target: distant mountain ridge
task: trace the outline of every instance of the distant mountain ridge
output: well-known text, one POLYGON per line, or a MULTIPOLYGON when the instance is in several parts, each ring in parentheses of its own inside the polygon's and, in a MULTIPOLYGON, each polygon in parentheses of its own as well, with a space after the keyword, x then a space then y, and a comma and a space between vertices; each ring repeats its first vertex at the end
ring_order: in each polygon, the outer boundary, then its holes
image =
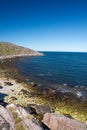
POLYGON ((4 58, 15 57, 28 56, 38 56, 43 55, 43 54, 35 51, 31 49, 20 46, 18 46, 12 43, 6 42, 0 42, 0 58, 4 58))

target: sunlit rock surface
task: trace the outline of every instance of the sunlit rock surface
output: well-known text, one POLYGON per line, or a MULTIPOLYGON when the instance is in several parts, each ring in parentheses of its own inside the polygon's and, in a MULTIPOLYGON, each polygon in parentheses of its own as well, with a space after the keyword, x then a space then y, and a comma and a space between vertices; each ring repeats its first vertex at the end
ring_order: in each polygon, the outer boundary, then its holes
POLYGON ((52 113, 46 113, 43 118, 43 123, 47 126, 52 130, 87 130, 87 125, 78 121, 64 116, 52 113))

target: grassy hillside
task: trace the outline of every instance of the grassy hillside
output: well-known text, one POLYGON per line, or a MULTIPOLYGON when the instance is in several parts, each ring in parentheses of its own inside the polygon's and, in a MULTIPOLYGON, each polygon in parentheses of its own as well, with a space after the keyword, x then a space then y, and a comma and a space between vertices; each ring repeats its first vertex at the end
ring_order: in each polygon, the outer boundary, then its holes
POLYGON ((33 50, 23 47, 15 45, 11 43, 5 42, 0 42, 0 56, 15 56, 13 55, 18 56, 19 54, 19 56, 23 55, 21 56, 26 55, 41 55, 41 53, 39 53, 33 50))

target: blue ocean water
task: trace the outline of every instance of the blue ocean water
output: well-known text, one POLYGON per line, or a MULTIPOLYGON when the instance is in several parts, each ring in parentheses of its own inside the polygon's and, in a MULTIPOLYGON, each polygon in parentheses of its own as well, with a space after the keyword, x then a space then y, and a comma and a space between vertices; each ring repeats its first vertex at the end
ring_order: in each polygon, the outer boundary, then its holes
POLYGON ((28 82, 28 80, 29 80, 37 82, 43 84, 51 84, 48 87, 53 84, 66 84, 70 86, 74 86, 78 85, 79 86, 83 86, 81 85, 87 86, 87 53, 82 53, 64 52, 42 52, 46 55, 45 56, 29 57, 27 57, 21 58, 16 61, 16 65, 19 69, 21 74, 25 76, 28 82))

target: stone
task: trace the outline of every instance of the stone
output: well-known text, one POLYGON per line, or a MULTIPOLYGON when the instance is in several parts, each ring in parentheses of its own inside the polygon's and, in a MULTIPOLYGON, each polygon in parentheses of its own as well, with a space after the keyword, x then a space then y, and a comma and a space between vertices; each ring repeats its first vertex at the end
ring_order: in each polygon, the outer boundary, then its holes
POLYGON ((27 107, 25 107, 26 110, 30 112, 30 108, 33 114, 34 113, 35 113, 39 115, 43 115, 48 112, 49 113, 51 113, 55 111, 48 106, 44 105, 28 104, 27 107))
POLYGON ((27 90, 23 89, 22 88, 20 92, 24 95, 29 95, 30 94, 27 90))
POLYGON ((0 130, 10 130, 10 125, 0 114, 0 130))
POLYGON ((5 108, 4 107, 0 105, 0 130, 16 130, 15 124, 13 118, 12 114, 5 108))
POLYGON ((17 115, 19 119, 20 117, 21 122, 19 123, 22 123, 25 130, 43 130, 43 128, 39 125, 38 121, 34 118, 34 116, 30 114, 23 108, 19 105, 17 105, 11 104, 7 106, 8 110, 10 107, 11 111, 12 109, 14 113, 15 112, 17 115))
POLYGON ((5 85, 12 86, 14 85, 10 82, 5 82, 4 81, 5 85))
POLYGON ((54 113, 46 113, 43 118, 43 121, 42 121, 49 129, 54 130, 87 130, 87 125, 83 123, 73 119, 71 119, 62 115, 61 115, 54 113))
POLYGON ((14 101, 18 99, 17 98, 13 96, 10 98, 14 101))

